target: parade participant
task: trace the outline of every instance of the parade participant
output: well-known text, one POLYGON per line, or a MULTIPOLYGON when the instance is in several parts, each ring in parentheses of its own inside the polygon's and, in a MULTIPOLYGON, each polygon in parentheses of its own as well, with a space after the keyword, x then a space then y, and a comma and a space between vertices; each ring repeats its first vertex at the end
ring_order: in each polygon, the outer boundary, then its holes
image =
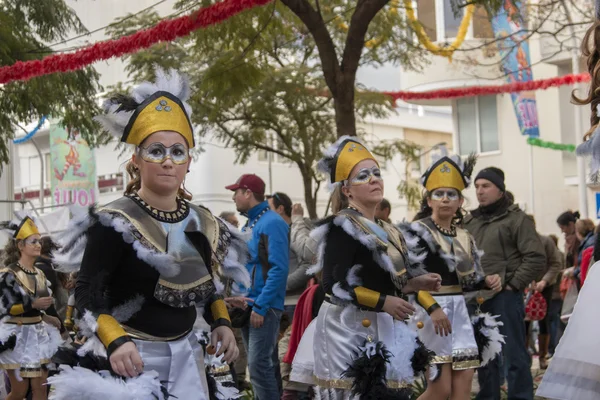
POLYGON ((49 282, 43 272, 33 264, 40 255, 41 247, 40 236, 37 226, 30 217, 25 217, 19 222, 8 226, 14 233, 5 248, 4 267, 0 273, 0 369, 7 370, 10 381, 11 390, 6 400, 20 400, 26 397, 30 388, 33 400, 47 400, 46 382, 48 375, 47 365, 62 342, 60 332, 61 322, 56 316, 49 282))
POLYGON ((84 215, 75 218, 66 234, 56 241, 63 247, 54 256, 54 262, 68 272, 80 267, 75 291, 76 307, 83 316, 77 325, 89 338, 77 352, 80 357, 90 350, 106 357, 113 376, 95 374, 81 368, 63 365, 68 358, 63 354, 55 361, 63 364, 59 375, 48 380, 54 387, 54 399, 79 398, 148 398, 209 399, 203 352, 193 328, 197 315, 196 306, 204 306, 206 319, 211 324, 213 351, 227 363, 236 359, 238 352, 225 303, 219 293, 224 288, 214 273, 232 278, 244 285, 249 285, 249 276, 244 267, 247 251, 245 242, 206 209, 188 202, 191 198, 183 184, 191 162, 190 150, 194 145, 190 106, 186 103, 190 90, 188 80, 172 70, 168 73, 158 69, 155 83, 146 82, 133 89, 129 95, 118 95, 105 102, 105 114, 96 118, 106 130, 136 148, 127 168, 131 178, 123 197, 103 207, 92 208, 84 215))
MULTIPOLYGON (((376 208, 383 198, 383 182, 378 162, 368 149, 356 138, 342 137, 326 151, 319 165, 320 170, 328 175, 335 188, 334 203, 345 203, 340 212, 322 221, 312 234, 320 245, 317 266, 308 272, 314 274, 322 271, 322 284, 327 296, 312 327, 306 330, 305 335, 311 334, 314 360, 297 360, 300 364, 313 367, 314 371, 304 370, 304 375, 314 374, 312 382, 316 387, 317 398, 328 399, 400 399, 409 398, 407 393, 402 390, 410 385, 416 376, 425 371, 431 355, 404 321, 414 310, 413 306, 403 298, 404 294, 421 290, 438 290, 441 280, 438 274, 427 274, 409 259, 409 253, 401 233, 393 226, 375 218, 376 208)), ((303 337, 304 347, 308 338, 303 337)))
MULTIPOLYGON (((599 303, 600 273, 599 261, 591 268, 565 330, 536 394, 538 396, 550 399, 571 400, 596 400, 600 398, 598 387, 600 386, 600 339, 597 328, 598 312, 595 306, 599 303)), ((594 181, 598 182, 600 167, 600 98, 599 94, 600 70, 600 1, 596 1, 596 21, 588 30, 583 40, 582 51, 587 60, 588 71, 592 78, 588 96, 583 99, 573 98, 578 104, 592 106, 591 127, 584 137, 584 143, 578 146, 577 151, 578 156, 590 155, 592 159, 590 171, 594 181)))
MULTIPOLYGON (((442 278, 441 290, 433 295, 437 304, 425 303, 419 294, 415 299, 423 307, 414 319, 421 328, 418 335, 425 345, 436 354, 432 363, 438 367, 434 374, 429 374, 427 389, 418 399, 423 400, 447 399, 458 400, 470 399, 471 389, 475 368, 497 356, 502 347, 500 342, 487 347, 495 351, 479 349, 463 293, 480 289, 485 285, 495 291, 501 290, 501 280, 499 275, 484 276, 480 263, 480 259, 473 237, 459 226, 463 216, 461 209, 464 199, 461 193, 469 184, 476 158, 471 156, 464 162, 457 156, 448 157, 443 150, 440 157, 432 157, 433 163, 421 178, 421 182, 425 189, 421 210, 412 224, 402 224, 401 229, 407 242, 422 249, 426 255, 423 263, 427 271, 440 274, 442 278)), ((502 338, 498 332, 494 338, 502 338)))

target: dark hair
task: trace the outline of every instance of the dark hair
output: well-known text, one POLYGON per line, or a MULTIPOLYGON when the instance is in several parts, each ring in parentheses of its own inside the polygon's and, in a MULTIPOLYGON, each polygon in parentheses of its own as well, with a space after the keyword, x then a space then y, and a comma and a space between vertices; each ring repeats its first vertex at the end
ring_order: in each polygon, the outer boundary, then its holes
POLYGON ((231 217, 235 215, 235 213, 231 211, 223 211, 225 212, 221 212, 219 216, 220 218, 226 220, 231 217))
POLYGON ((562 226, 566 226, 570 224, 571 222, 575 223, 580 217, 580 213, 576 211, 575 212, 569 211, 565 211, 567 212, 564 212, 558 217, 556 221, 558 225, 562 226))
POLYGON ((592 134, 600 122, 600 118, 597 113, 597 107, 600 103, 600 97, 598 91, 600 88, 600 20, 596 20, 587 31, 583 39, 581 51, 583 56, 587 58, 587 68, 591 78, 591 82, 587 96, 584 98, 578 98, 573 91, 572 96, 572 101, 577 104, 582 105, 590 105, 591 111, 590 124, 590 128, 584 136, 584 141, 589 140, 592 134))
POLYGON ((386 199, 384 197, 380 203, 380 208, 382 211, 386 209, 389 209, 391 212, 391 206, 390 202, 386 199))
POLYGON ((41 255, 44 256, 48 257, 52 257, 52 252, 60 248, 53 241, 50 236, 45 236, 41 238, 41 255))
MULTIPOLYGON (((433 211, 431 207, 430 207, 428 203, 428 198, 429 200, 432 194, 428 191, 424 191, 420 206, 420 209, 412 220, 415 221, 423 219, 431 216, 433 211)), ((452 221, 454 224, 459 225, 461 224, 465 215, 461 207, 459 207, 456 212, 456 214, 452 221)), ((462 193, 458 190, 459 198, 463 198, 462 193)))
POLYGON ((273 203, 276 209, 280 206, 284 206, 284 213, 289 217, 291 217, 292 211, 292 202, 288 195, 284 193, 280 192, 276 192, 271 195, 267 197, 273 200, 273 203))
POLYGON ((505 194, 505 196, 508 200, 510 204, 508 205, 513 205, 515 202, 515 198, 513 193, 509 191, 506 191, 505 194))

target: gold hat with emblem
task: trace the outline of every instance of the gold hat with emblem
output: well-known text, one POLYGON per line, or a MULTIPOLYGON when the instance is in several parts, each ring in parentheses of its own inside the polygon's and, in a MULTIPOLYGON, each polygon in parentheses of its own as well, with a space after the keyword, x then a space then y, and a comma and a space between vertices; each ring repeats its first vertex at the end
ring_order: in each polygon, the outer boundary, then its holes
POLYGON ((15 231, 13 235, 14 239, 19 240, 24 240, 31 236, 35 234, 39 234, 38 228, 34 222, 30 217, 25 217, 20 223, 15 231))
POLYGON ((476 157, 473 153, 463 162, 459 155, 448 156, 445 148, 441 148, 441 155, 433 160, 433 164, 426 171, 421 178, 421 182, 428 192, 432 191, 439 188, 454 188, 460 192, 469 186, 470 182, 470 178, 476 162, 476 157))
POLYGON ((342 182, 347 179, 355 166, 362 161, 370 159, 378 163, 375 157, 363 143, 356 137, 344 136, 339 139, 324 152, 324 157, 319 161, 318 168, 320 171, 329 175, 330 181, 333 184, 342 182))
POLYGON ((152 134, 161 131, 174 131, 183 136, 190 148, 194 147, 195 143, 191 118, 192 110, 187 101, 190 95, 190 87, 188 79, 174 70, 167 72, 157 67, 155 82, 145 82, 136 87, 127 95, 118 95, 106 101, 103 106, 106 113, 93 118, 100 123, 104 129, 123 142, 139 146, 152 134))

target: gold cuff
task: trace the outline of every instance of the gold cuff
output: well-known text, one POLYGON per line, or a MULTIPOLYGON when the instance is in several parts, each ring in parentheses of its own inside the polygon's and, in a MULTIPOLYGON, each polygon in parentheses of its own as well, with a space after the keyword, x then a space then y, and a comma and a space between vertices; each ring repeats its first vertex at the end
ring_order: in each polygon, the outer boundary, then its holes
POLYGON ((426 310, 428 310, 433 306, 437 304, 436 300, 433 297, 429 292, 425 291, 419 291, 417 297, 417 302, 426 310))
POLYGON ((218 320, 219 319, 225 319, 231 322, 229 314, 225 303, 223 299, 218 299, 211 304, 210 308, 214 321, 218 320))
POLYGON ((104 346, 108 348, 111 343, 120 337, 127 336, 127 334, 117 321, 111 316, 107 314, 100 314, 97 320, 98 328, 97 334, 104 346))
POLYGON ((67 306, 66 309, 66 320, 71 320, 73 316, 74 308, 74 306, 67 306))
POLYGON ((372 308, 376 308, 378 303, 380 299, 381 294, 379 292, 360 286, 354 288, 355 295, 359 304, 372 308))
POLYGON ((14 304, 10 309, 10 314, 14 316, 23 314, 25 312, 23 304, 14 304))

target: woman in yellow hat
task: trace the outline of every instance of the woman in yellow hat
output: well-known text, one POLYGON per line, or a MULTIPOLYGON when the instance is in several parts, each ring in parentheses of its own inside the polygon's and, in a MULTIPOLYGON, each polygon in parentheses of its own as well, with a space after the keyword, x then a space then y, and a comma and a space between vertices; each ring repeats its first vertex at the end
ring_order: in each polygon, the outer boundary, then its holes
MULTIPOLYGON (((107 377, 63 365, 61 374, 48 380, 54 386, 54 399, 79 398, 73 393, 82 393, 81 398, 166 398, 167 394, 180 399, 208 399, 210 387, 219 387, 221 382, 208 383, 198 334, 192 330, 200 309, 212 327, 211 346, 207 350, 227 363, 236 359, 238 352, 227 309, 220 293, 223 288, 216 275, 227 276, 248 287, 249 277, 244 265, 247 251, 244 240, 207 209, 190 203, 191 196, 182 186, 191 163, 190 151, 195 145, 188 98, 191 91, 187 79, 173 71, 156 70, 156 82, 144 82, 126 95, 117 96, 105 102, 105 114, 96 118, 106 130, 136 148, 127 167, 131 179, 123 197, 105 206, 96 208, 75 219, 66 235, 56 239, 63 249, 54 255, 54 262, 67 272, 79 270, 75 293, 76 307, 83 316, 78 325, 89 340, 77 351, 80 356, 90 352, 108 358, 106 365, 115 376, 107 377)), ((66 362, 66 357, 58 358, 57 363, 66 362)))
POLYGON ((9 226, 13 234, 5 248, 4 267, 0 271, 0 369, 7 370, 11 385, 11 391, 6 400, 20 400, 26 397, 30 388, 33 400, 47 400, 47 387, 45 386, 48 375, 47 365, 63 340, 60 334, 61 324, 54 309, 51 289, 44 273, 33 265, 40 255, 41 247, 41 237, 34 221, 29 216, 9 226))
POLYGON ((321 222, 312 235, 321 245, 317 264, 309 273, 322 273, 322 284, 327 296, 316 318, 304 334, 299 348, 313 348, 313 354, 297 354, 294 360, 292 375, 299 381, 316 386, 317 398, 328 399, 398 399, 409 398, 408 389, 416 376, 425 371, 431 355, 404 321, 415 309, 406 299, 405 294, 419 290, 435 290, 441 280, 437 274, 427 274, 411 259, 405 242, 399 231, 391 225, 375 218, 376 207, 382 200, 384 187, 378 162, 365 145, 355 137, 342 137, 326 151, 319 164, 320 170, 328 175, 335 190, 333 196, 337 213, 321 222))
POLYGON ((420 256, 426 270, 439 274, 442 278, 441 290, 433 294, 433 300, 420 293, 416 296, 416 302, 420 305, 413 321, 421 328, 418 332, 420 338, 427 347, 435 353, 433 363, 437 368, 429 374, 427 389, 419 400, 470 400, 471 385, 475 369, 493 359, 500 351, 502 338, 495 327, 497 323, 488 315, 477 315, 477 328, 487 327, 494 331, 483 341, 475 341, 476 334, 467 309, 464 293, 488 287, 496 291, 501 290, 501 281, 498 275, 484 276, 480 263, 480 257, 473 238, 467 231, 459 227, 463 215, 461 210, 464 200, 462 192, 469 184, 476 158, 473 156, 464 161, 458 156, 447 156, 444 148, 441 156, 435 158, 421 179, 425 192, 421 210, 412 224, 401 224, 400 227, 407 241, 420 256))

